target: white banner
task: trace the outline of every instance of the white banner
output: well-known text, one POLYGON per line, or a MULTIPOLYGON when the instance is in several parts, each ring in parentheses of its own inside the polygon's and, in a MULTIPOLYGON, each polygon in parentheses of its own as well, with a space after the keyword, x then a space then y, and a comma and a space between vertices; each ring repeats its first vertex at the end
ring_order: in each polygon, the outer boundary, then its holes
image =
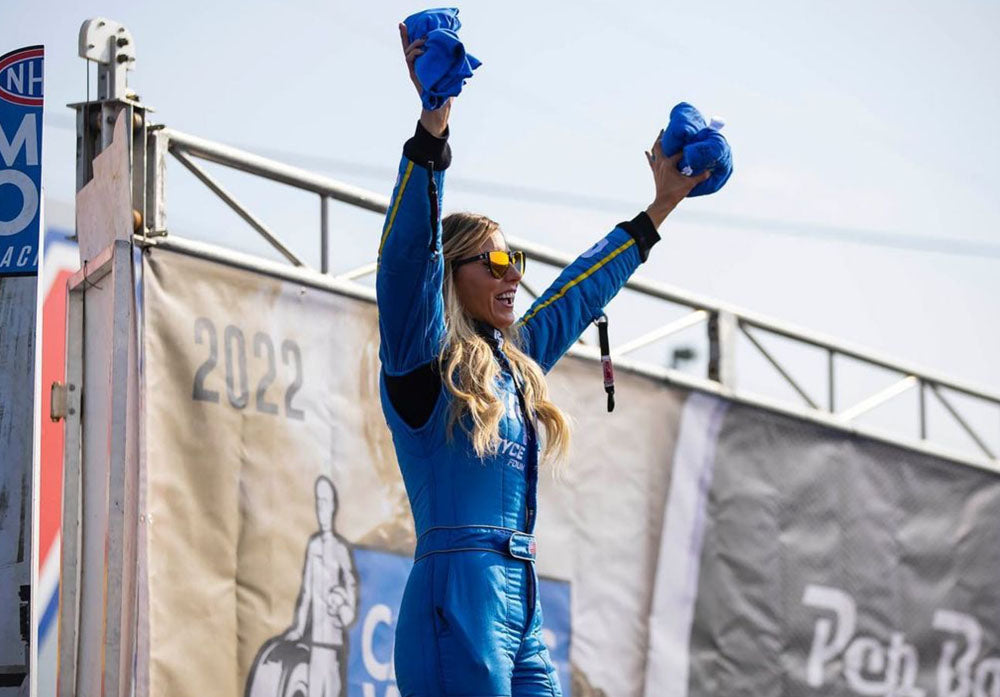
MULTIPOLYGON (((300 694, 396 695, 391 661, 394 620, 414 545, 412 518, 379 402, 376 313, 374 304, 153 247, 144 257, 144 440, 139 670, 139 694, 163 696, 244 694, 253 697, 300 694)), ((616 412, 606 413, 600 363, 567 357, 549 377, 554 397, 575 419, 573 456, 564 477, 555 479, 544 469, 540 478, 539 567, 546 639, 567 695, 641 695, 650 604, 678 416, 685 394, 620 371, 616 412)))

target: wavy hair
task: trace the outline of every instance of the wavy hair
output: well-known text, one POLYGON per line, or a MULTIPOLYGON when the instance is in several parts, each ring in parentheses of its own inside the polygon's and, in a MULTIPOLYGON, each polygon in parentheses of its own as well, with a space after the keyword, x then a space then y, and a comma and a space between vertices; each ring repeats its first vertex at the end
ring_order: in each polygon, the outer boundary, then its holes
MULTIPOLYGON (((483 245, 500 226, 484 215, 460 212, 448 215, 442 220, 444 262, 443 294, 446 331, 443 350, 439 358, 441 372, 446 388, 454 397, 448 423, 449 435, 453 434, 454 424, 458 423, 469 436, 475 451, 480 458, 497 453, 500 443, 499 424, 506 407, 493 389, 500 370, 490 345, 477 331, 473 319, 459 301, 451 264, 454 260, 478 254, 483 245), (462 418, 466 413, 469 418, 467 422, 462 418)), ((501 331, 504 337, 504 351, 516 378, 521 384, 528 419, 535 417, 544 430, 543 459, 557 463, 564 460, 568 454, 571 437, 568 417, 548 398, 548 387, 541 367, 522 350, 518 332, 515 326, 501 331)))

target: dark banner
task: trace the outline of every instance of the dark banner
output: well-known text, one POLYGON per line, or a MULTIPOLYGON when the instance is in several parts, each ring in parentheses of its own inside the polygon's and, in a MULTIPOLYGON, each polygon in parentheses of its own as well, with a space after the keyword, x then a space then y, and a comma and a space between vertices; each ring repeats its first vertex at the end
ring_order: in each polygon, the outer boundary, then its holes
POLYGON ((697 396, 688 400, 683 418, 663 539, 677 563, 660 565, 651 626, 651 649, 645 695, 754 695, 758 697, 801 695, 928 697, 999 697, 1000 691, 1000 477, 996 474, 748 407, 697 396))

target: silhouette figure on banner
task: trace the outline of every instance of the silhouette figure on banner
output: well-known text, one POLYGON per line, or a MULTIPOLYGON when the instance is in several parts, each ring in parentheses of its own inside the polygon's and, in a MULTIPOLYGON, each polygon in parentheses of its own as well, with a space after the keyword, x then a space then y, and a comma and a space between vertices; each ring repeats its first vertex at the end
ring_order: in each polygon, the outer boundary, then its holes
POLYGON ((348 629, 357 615, 358 586, 350 545, 334 531, 334 521, 337 510, 337 494, 333 483, 324 475, 315 482, 316 513, 320 530, 311 536, 307 545, 300 589, 291 626, 283 633, 266 641, 260 649, 248 676, 245 697, 343 697, 346 693, 346 676, 348 641, 348 629))

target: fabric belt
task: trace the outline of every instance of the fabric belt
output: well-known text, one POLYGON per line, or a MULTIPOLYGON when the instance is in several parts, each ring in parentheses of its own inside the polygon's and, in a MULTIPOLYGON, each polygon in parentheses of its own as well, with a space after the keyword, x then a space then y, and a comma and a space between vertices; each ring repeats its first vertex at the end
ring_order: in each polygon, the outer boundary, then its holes
POLYGON ((492 526, 470 526, 440 526, 429 528, 418 538, 415 553, 415 562, 433 554, 466 551, 486 551, 493 552, 516 559, 534 562, 536 554, 535 536, 514 529, 492 526))

